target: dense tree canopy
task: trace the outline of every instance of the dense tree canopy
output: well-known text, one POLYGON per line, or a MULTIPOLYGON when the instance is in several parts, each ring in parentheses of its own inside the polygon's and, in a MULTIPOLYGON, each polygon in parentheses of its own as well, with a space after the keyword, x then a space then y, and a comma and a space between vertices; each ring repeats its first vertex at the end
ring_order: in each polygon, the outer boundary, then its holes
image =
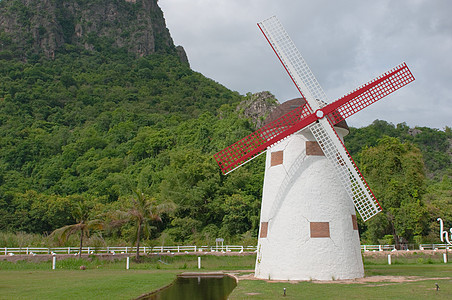
POLYGON ((451 168, 452 155, 451 146, 452 135, 451 128, 446 126, 443 131, 426 127, 409 128, 405 123, 394 125, 382 120, 375 120, 371 125, 361 128, 351 128, 350 133, 345 139, 349 151, 351 155, 355 155, 359 153, 361 149, 367 146, 376 146, 381 138, 387 136, 399 138, 403 142, 410 142, 415 145, 421 150, 426 169, 428 175, 442 177, 442 175, 448 173, 451 168))
POLYGON ((378 146, 364 149, 360 154, 361 171, 371 186, 384 212, 369 222, 365 237, 375 242, 387 235, 393 235, 395 243, 412 241, 415 236, 421 236, 427 234, 427 211, 421 197, 425 192, 425 185, 424 166, 420 150, 410 143, 401 143, 399 139, 386 136, 378 141, 378 146))
MULTIPOLYGON (((148 224, 155 227, 148 239, 163 243, 213 243, 216 237, 224 237, 229 242, 257 237, 264 166, 264 156, 226 176, 222 175, 213 159, 213 154, 250 133, 254 128, 249 120, 241 118, 236 110, 238 103, 246 98, 195 72, 173 55, 157 54, 137 58, 117 49, 101 52, 87 52, 68 45, 62 53, 57 53, 54 60, 38 57, 27 62, 0 57, 0 198, 0 231, 20 231, 43 234, 76 222, 71 212, 80 199, 90 202, 91 216, 107 216, 108 212, 127 209, 127 200, 131 198, 133 187, 152 197, 159 203, 171 200, 176 206, 174 212, 161 214, 161 221, 148 224)), ((378 120, 364 128, 353 128, 345 143, 358 162, 385 211, 368 224, 359 223, 362 236, 366 242, 378 242, 391 234, 397 241, 435 241, 436 216, 452 220, 452 210, 450 148, 451 131, 448 127, 444 131, 422 127, 413 131, 405 124, 394 125, 378 120)), ((103 238, 129 238, 134 229, 130 226, 103 232, 103 238)))

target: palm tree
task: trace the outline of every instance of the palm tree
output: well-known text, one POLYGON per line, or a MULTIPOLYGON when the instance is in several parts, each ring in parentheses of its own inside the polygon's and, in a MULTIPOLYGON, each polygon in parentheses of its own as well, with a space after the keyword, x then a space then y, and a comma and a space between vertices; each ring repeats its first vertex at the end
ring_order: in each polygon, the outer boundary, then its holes
POLYGON ((52 232, 51 236, 57 237, 60 243, 65 243, 70 236, 80 231, 80 246, 78 255, 79 259, 81 256, 83 245, 83 239, 85 236, 88 237, 91 230, 99 230, 103 229, 103 222, 98 219, 90 220, 90 209, 85 202, 79 201, 75 206, 72 212, 72 216, 73 216, 77 224, 67 225, 62 227, 52 232))
POLYGON ((155 221, 161 221, 161 214, 173 211, 175 206, 173 202, 157 203, 156 198, 147 196, 143 194, 140 190, 134 190, 131 200, 131 205, 129 209, 126 213, 128 217, 128 221, 134 223, 136 227, 135 233, 136 233, 135 239, 136 245, 136 261, 139 261, 140 257, 139 252, 140 242, 142 233, 145 233, 146 236, 149 236, 151 231, 154 227, 150 226, 150 222, 155 221))

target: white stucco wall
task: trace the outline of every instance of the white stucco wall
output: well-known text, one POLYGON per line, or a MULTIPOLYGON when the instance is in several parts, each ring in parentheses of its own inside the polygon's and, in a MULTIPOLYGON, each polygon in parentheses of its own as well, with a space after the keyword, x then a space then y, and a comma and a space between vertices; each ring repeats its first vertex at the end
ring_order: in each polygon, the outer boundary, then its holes
MULTIPOLYGON (((259 238, 255 273, 256 277, 266 279, 291 280, 326 280, 359 278, 364 276, 358 231, 353 229, 352 215, 356 214, 352 201, 348 196, 337 177, 333 168, 324 156, 306 156, 305 147, 306 141, 315 141, 310 132, 306 130, 288 138, 267 151, 266 166, 261 213, 261 222, 268 222, 268 233, 266 238, 259 238), (330 238, 311 238, 310 229, 310 222, 329 222, 330 238), (270 166, 271 152, 284 151, 283 165, 270 166)), ((338 128, 338 132, 341 136, 345 132, 338 128)))

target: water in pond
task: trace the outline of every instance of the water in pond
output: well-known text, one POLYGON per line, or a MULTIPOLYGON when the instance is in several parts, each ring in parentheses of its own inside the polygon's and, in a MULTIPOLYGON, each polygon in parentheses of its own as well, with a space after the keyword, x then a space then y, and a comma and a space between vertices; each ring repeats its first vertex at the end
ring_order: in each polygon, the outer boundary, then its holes
POLYGON ((237 285, 235 279, 226 275, 221 275, 219 276, 179 276, 172 285, 156 293, 140 299, 157 300, 194 300, 192 299, 201 300, 220 300, 227 299, 228 296, 237 285))

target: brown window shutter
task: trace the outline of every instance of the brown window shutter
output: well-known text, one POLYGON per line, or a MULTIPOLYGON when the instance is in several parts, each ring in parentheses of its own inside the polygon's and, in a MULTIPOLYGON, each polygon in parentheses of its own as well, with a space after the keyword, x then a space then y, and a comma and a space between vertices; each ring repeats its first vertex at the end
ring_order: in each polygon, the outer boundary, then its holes
POLYGON ((318 143, 314 141, 306 141, 306 155, 320 156, 324 156, 324 154, 318 143))
POLYGON ((268 229, 268 222, 261 222, 260 238, 265 238, 267 237, 268 229))
POLYGON ((352 215, 351 218, 352 216, 352 220, 353 228, 354 230, 358 230, 357 217, 356 215, 352 215))
POLYGON ((310 228, 311 238, 328 238, 330 237, 329 222, 310 222, 310 228))
POLYGON ((283 151, 276 151, 271 153, 271 166, 274 166, 279 165, 283 163, 283 151))

